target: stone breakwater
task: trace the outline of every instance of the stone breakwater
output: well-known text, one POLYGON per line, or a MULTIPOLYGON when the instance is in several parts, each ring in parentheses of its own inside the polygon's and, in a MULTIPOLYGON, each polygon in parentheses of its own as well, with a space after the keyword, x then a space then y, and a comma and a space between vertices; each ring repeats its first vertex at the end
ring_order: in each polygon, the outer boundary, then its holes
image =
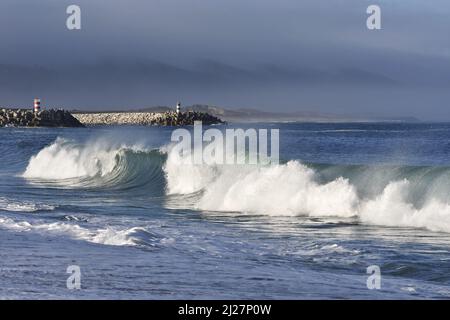
POLYGON ((63 110, 56 110, 52 109, 35 112, 29 110, 13 109, 0 109, 0 127, 10 126, 11 127, 83 127, 84 125, 74 118, 70 112, 63 110))
POLYGON ((201 121, 204 125, 219 124, 225 123, 220 119, 207 113, 189 111, 189 112, 180 113, 172 112, 153 113, 147 112, 122 112, 100 113, 75 113, 72 115, 85 125, 148 125, 171 126, 193 125, 195 121, 201 121))

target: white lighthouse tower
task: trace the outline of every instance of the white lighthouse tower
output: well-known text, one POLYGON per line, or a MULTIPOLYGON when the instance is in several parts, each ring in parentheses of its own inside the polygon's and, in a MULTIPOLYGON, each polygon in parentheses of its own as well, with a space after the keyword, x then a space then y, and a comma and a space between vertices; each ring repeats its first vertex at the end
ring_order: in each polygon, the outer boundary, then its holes
POLYGON ((37 113, 40 111, 41 105, 41 100, 39 98, 35 98, 34 101, 34 112, 37 113))
POLYGON ((181 111, 180 108, 181 110, 181 104, 182 103, 178 102, 177 101, 176 110, 177 115, 179 115, 181 111))

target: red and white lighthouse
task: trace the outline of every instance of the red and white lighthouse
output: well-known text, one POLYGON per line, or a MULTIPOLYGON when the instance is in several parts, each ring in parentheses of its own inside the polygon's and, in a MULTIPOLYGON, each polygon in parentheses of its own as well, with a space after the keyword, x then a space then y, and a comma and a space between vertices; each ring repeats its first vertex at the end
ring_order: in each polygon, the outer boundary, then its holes
POLYGON ((41 102, 40 99, 36 98, 35 100, 34 98, 34 112, 36 113, 40 111, 40 106, 41 102))

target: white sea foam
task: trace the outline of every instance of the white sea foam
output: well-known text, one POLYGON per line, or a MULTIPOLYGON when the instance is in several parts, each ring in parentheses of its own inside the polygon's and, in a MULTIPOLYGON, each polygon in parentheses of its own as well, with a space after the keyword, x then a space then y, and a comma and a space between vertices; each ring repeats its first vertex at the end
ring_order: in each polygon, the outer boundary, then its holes
POLYGON ((324 216, 328 215, 351 216, 355 215, 355 208, 357 197, 354 188, 344 179, 339 179, 326 184, 320 184, 314 181, 314 171, 297 162, 293 161, 283 165, 241 170, 237 168, 226 168, 218 179, 208 186, 198 204, 198 208, 204 210, 235 211, 240 211, 273 215, 295 215, 302 214, 314 216, 324 216))
POLYGON ((165 146, 161 148, 161 152, 166 152, 168 156, 163 168, 165 173, 168 186, 168 194, 187 194, 199 191, 207 187, 217 176, 217 166, 199 165, 193 165, 190 157, 183 157, 176 152, 173 152, 169 146, 165 146))
POLYGON ((358 199, 355 190, 346 179, 341 178, 326 184, 318 184, 314 179, 315 174, 313 170, 296 161, 291 161, 286 164, 263 167, 249 165, 221 166, 193 165, 188 157, 182 157, 178 154, 171 152, 164 168, 167 180, 167 189, 169 194, 186 194, 203 190, 203 195, 197 204, 197 209, 215 211, 228 211, 258 213, 273 215, 328 215, 351 216, 356 214, 355 208, 358 199))
POLYGON ((68 236, 77 239, 99 244, 118 246, 134 246, 141 240, 132 236, 140 231, 144 231, 144 229, 139 227, 127 228, 122 229, 110 227, 95 229, 87 229, 75 224, 59 222, 49 223, 31 223, 27 221, 17 221, 7 217, 0 217, 0 227, 19 232, 25 232, 29 231, 46 233, 47 234, 68 236))
POLYGON ((368 223, 391 226, 400 226, 425 228, 435 231, 439 231, 450 232, 450 204, 441 202, 436 199, 432 198, 419 208, 416 208, 412 203, 408 203, 406 199, 410 189, 411 185, 407 179, 402 181, 392 182, 386 187, 381 195, 374 199, 366 201, 361 204, 360 216, 362 221, 368 223))
POLYGON ((113 146, 101 141, 80 145, 66 139, 58 138, 55 142, 41 150, 38 154, 32 157, 23 175, 26 178, 33 178, 51 180, 55 180, 85 177, 92 177, 98 175, 102 176, 112 171, 116 163, 116 156, 122 146, 113 146))
POLYGON ((55 209, 55 206, 39 203, 35 203, 28 201, 23 201, 13 200, 2 197, 0 197, 0 210, 15 212, 34 212, 44 210, 50 211, 55 209))

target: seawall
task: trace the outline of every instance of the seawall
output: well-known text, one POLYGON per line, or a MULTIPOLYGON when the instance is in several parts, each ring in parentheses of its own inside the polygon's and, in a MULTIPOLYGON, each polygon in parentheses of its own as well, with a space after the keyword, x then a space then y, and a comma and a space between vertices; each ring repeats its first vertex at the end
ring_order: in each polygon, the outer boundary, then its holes
POLYGON ((154 113, 148 112, 110 112, 108 113, 74 113, 73 116, 78 120, 85 125, 152 125, 169 126, 192 125, 196 121, 201 121, 205 125, 218 124, 225 123, 220 119, 207 113, 195 112, 187 112, 183 113, 169 112, 154 113))

